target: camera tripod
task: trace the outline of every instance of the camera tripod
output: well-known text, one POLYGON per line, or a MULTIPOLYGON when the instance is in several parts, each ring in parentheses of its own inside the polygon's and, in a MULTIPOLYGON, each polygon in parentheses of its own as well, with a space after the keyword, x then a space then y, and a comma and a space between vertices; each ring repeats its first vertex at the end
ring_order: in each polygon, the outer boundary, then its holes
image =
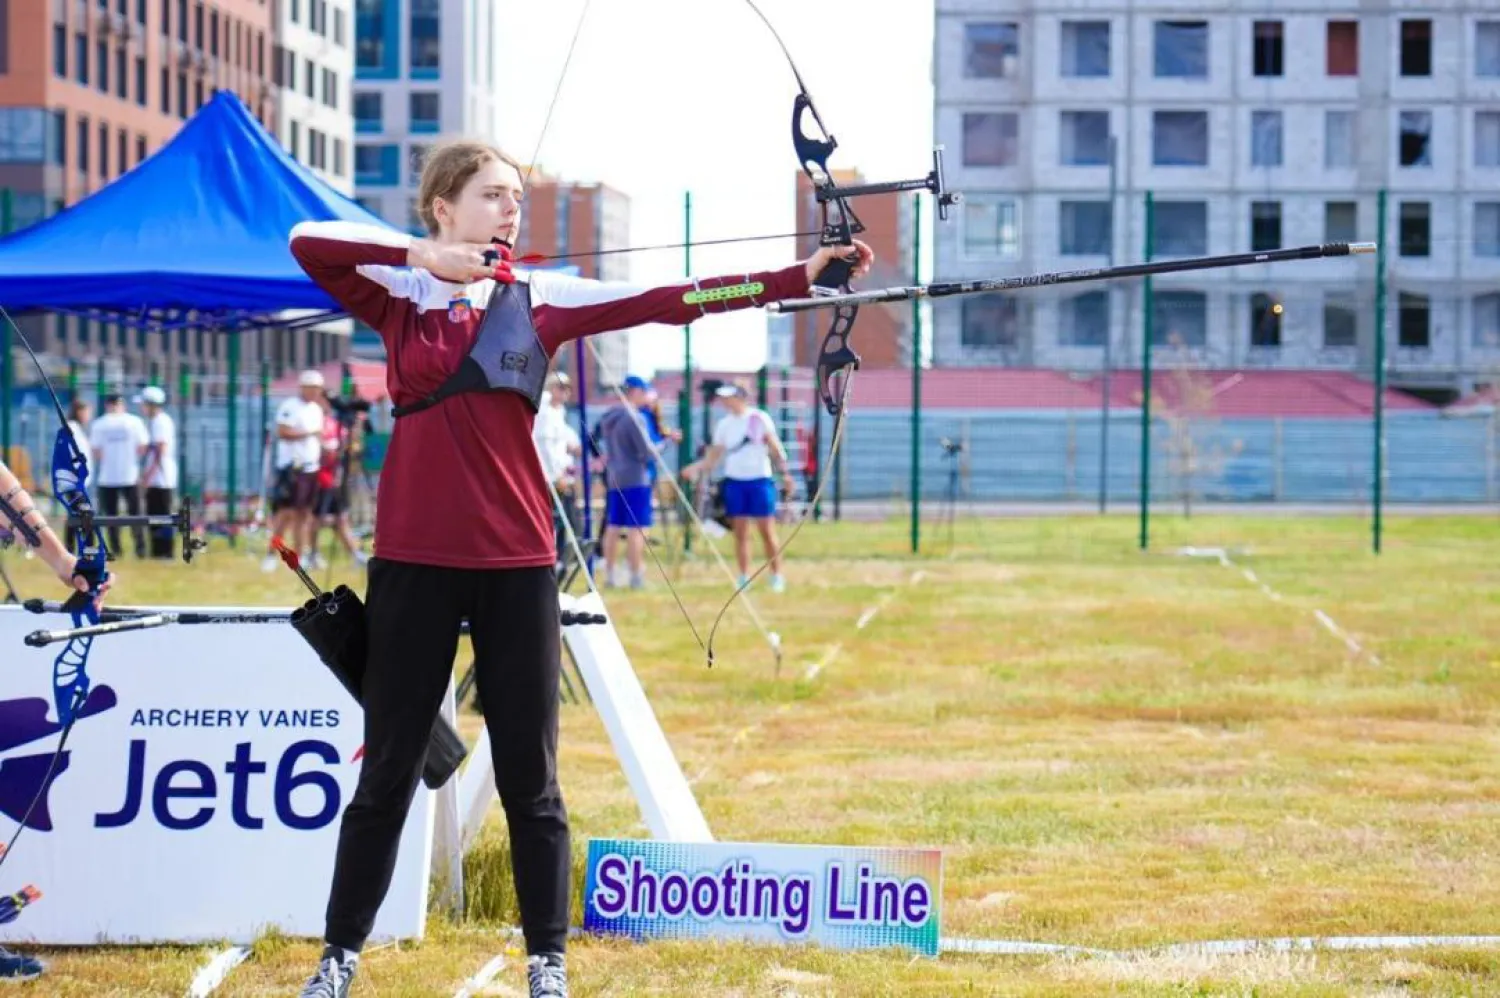
POLYGON ((960 478, 960 458, 964 449, 962 442, 956 442, 944 437, 941 442, 944 452, 944 457, 948 464, 948 475, 945 502, 945 514, 948 528, 949 542, 949 552, 951 556, 955 546, 955 524, 960 478))

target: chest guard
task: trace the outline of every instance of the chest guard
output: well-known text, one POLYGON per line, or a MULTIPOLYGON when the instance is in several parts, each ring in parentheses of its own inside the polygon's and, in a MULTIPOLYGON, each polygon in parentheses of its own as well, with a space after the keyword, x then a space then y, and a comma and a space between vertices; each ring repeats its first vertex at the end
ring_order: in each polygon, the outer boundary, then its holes
POLYGON ((539 410, 549 359, 537 336, 532 320, 529 285, 518 282, 499 285, 489 303, 473 346, 456 371, 433 393, 409 405, 395 407, 392 412, 397 418, 427 409, 454 395, 475 392, 510 391, 524 396, 534 412, 539 410))

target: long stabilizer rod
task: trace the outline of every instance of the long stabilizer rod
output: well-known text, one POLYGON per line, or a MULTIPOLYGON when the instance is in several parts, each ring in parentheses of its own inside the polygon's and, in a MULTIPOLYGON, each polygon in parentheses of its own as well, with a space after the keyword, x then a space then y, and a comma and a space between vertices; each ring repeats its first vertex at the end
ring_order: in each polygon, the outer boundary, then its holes
POLYGON ((767 312, 790 313, 850 305, 863 305, 1013 291, 1064 284, 1104 281, 1161 274, 1375 253, 1377 244, 1371 242, 1323 244, 1249 253, 1177 259, 1082 270, 1055 272, 1006 278, 948 282, 854 292, 850 294, 821 296, 768 303, 767 312))

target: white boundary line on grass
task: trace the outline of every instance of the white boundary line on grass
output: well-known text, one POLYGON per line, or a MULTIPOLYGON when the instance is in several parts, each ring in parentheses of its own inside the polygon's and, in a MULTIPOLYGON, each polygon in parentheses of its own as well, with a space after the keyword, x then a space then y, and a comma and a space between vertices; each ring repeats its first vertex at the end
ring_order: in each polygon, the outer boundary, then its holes
POLYGON ((503 955, 497 955, 485 964, 478 972, 468 979, 464 983, 455 994, 453 998, 470 998, 490 983, 505 966, 506 960, 503 955))
POLYGON ((1230 956, 1266 952, 1283 953, 1297 951, 1369 951, 1445 947, 1500 948, 1500 936, 1395 936, 1288 937, 1264 939, 1233 939, 1174 944, 1128 950, 1107 950, 1078 946, 1025 941, 944 937, 940 941, 940 953, 962 953, 986 955, 1043 955, 1086 956, 1114 959, 1134 959, 1191 956, 1230 956))
POLYGON ((232 946, 218 953, 199 969, 192 982, 187 993, 189 998, 206 998, 216 990, 225 980, 232 970, 246 960, 251 955, 251 948, 244 946, 232 946))
MULTIPOLYGON (((1224 548, 1214 547, 1202 548, 1189 546, 1177 549, 1178 556, 1215 559, 1226 568, 1238 568, 1245 579, 1258 587, 1267 598, 1278 603, 1286 603, 1284 597, 1259 578, 1253 570, 1235 563, 1224 548)), ((1377 666, 1381 664, 1378 656, 1365 650, 1354 637, 1345 631, 1323 610, 1315 607, 1311 613, 1322 627, 1343 644, 1352 656, 1368 655, 1372 663, 1377 666)))
MULTIPOLYGON (((863 630, 894 597, 902 584, 899 583, 886 591, 870 606, 863 611, 855 623, 855 630, 863 630)), ((803 675, 803 681, 810 681, 816 678, 837 656, 843 648, 843 642, 835 642, 827 648, 823 656, 816 662, 808 666, 803 675)), ((905 581, 904 585, 917 585, 927 576, 926 570, 917 570, 905 581)))

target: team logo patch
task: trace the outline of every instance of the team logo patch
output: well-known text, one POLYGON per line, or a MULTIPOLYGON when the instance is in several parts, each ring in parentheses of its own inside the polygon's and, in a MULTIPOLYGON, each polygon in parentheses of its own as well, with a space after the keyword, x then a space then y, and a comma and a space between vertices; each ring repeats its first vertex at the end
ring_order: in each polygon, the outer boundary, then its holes
POLYGON ((462 322, 467 320, 472 314, 471 301, 465 296, 460 295, 451 299, 448 308, 448 318, 454 322, 462 322))

